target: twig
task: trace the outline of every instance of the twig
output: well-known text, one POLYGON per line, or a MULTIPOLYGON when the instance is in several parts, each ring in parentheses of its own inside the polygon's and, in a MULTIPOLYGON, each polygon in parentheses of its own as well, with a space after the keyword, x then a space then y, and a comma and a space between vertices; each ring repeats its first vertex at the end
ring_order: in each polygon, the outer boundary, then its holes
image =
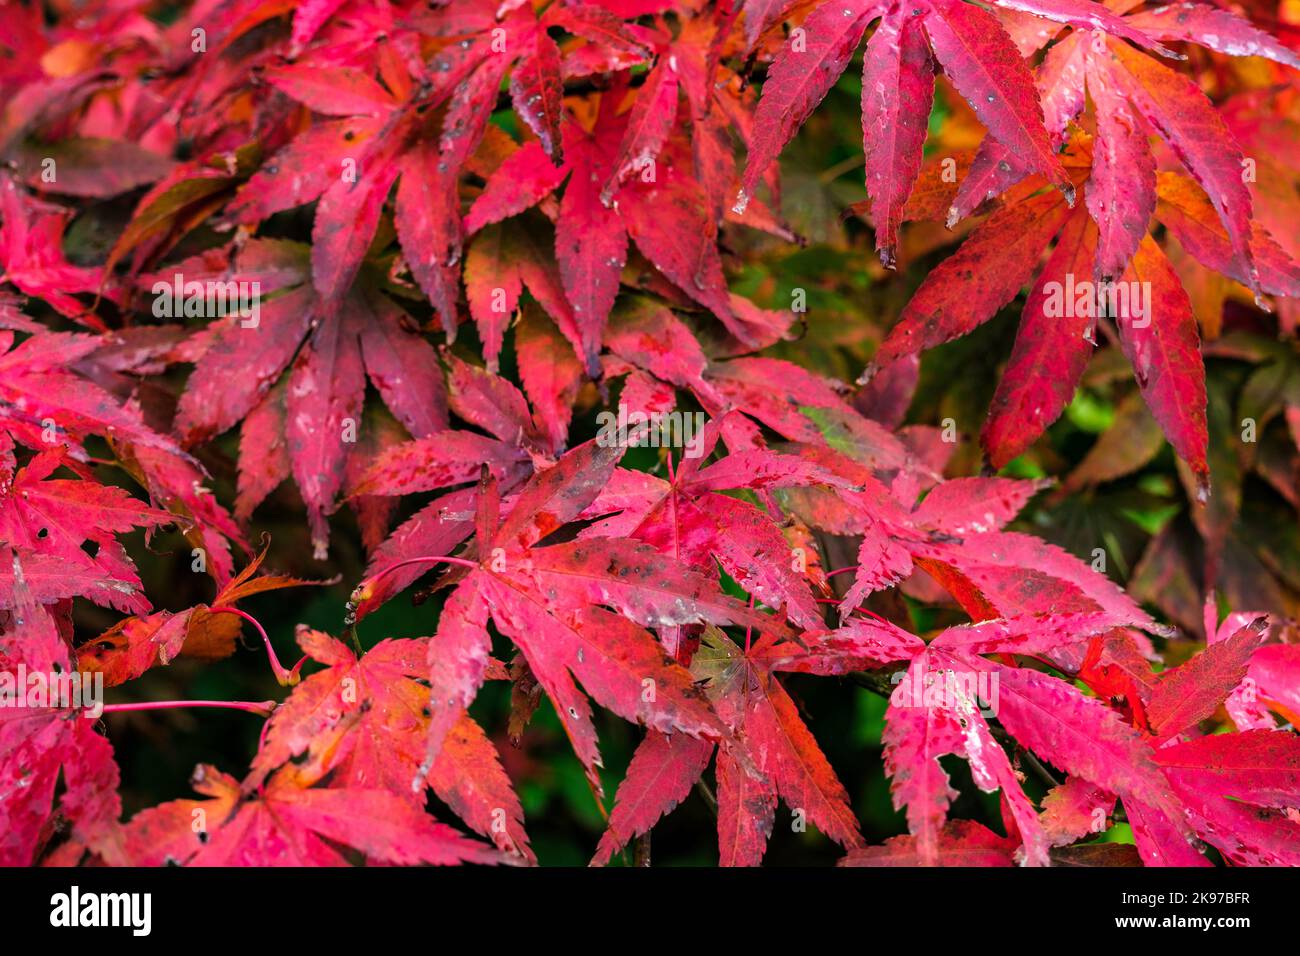
POLYGON ((216 708, 241 710, 269 718, 277 706, 276 702, 272 700, 258 702, 206 700, 172 700, 114 704, 102 707, 102 713, 122 713, 177 708, 216 708))
POLYGON ((1022 757, 1032 770, 1036 773, 1051 787, 1055 787, 1060 786, 1060 781, 1056 780, 1054 776, 1047 769, 1028 749, 1018 745, 1018 748, 1022 757))
POLYGON ((696 780, 695 789, 704 800, 716 818, 718 811, 718 806, 716 797, 703 779, 696 780))

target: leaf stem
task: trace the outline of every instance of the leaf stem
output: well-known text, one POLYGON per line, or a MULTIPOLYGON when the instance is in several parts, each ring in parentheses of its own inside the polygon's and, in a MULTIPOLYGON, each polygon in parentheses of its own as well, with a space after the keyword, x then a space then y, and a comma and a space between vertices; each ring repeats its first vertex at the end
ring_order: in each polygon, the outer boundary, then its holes
POLYGON ((171 700, 127 703, 106 705, 102 708, 102 713, 122 713, 177 708, 211 708, 234 709, 269 717, 277 706, 276 701, 268 700, 259 702, 206 700, 171 700))
MULTIPOLYGON (((828 578, 844 573, 857 572, 861 566, 855 565, 853 566, 848 566, 827 572, 825 576, 828 578)), ((855 609, 883 623, 892 624, 892 622, 880 615, 859 605, 855 609)))
POLYGON ((364 650, 360 642, 355 621, 345 625, 343 633, 352 646, 354 651, 358 658, 364 655, 364 650))
POLYGON ((386 567, 367 579, 363 579, 353 590, 348 603, 345 623, 350 626, 356 624, 358 608, 372 597, 379 582, 389 575, 403 568, 415 565, 443 563, 470 568, 479 567, 476 562, 463 558, 440 555, 426 555, 404 559, 386 567))
POLYGON ((1056 787, 1061 785, 1061 782, 1057 780, 1051 772, 1039 761, 1035 755, 1022 745, 1017 742, 1017 746, 1023 758, 1030 768, 1050 787, 1056 787))
POLYGON ((372 588, 385 577, 401 568, 417 564, 427 564, 446 563, 471 568, 479 567, 477 563, 468 559, 448 556, 433 555, 412 557, 395 563, 378 572, 366 582, 372 588))
POLYGON ((235 615, 253 624, 263 640, 273 672, 281 686, 294 686, 301 680, 299 672, 308 657, 304 655, 291 670, 286 670, 278 659, 268 635, 260 623, 250 614, 232 606, 209 607, 209 613, 227 613, 235 615))
MULTIPOLYGON (((867 615, 883 623, 892 624, 888 619, 864 607, 859 606, 853 609, 867 615)), ((815 603, 824 604, 831 604, 838 605, 842 603, 840 600, 831 598, 814 598, 815 603)))
POLYGON ((855 154, 842 161, 831 166, 821 172, 818 176, 818 181, 822 184, 828 184, 845 174, 864 164, 866 155, 855 154))

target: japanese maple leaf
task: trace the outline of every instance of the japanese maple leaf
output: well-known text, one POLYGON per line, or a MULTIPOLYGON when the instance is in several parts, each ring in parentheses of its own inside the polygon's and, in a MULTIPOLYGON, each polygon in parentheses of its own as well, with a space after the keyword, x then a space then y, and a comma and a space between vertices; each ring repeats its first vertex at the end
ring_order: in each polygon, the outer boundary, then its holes
MULTIPOLYGON (((529 287, 574 346, 592 377, 598 377, 597 355, 632 243, 684 297, 711 311, 740 342, 751 347, 762 344, 762 330, 754 327, 751 304, 728 293, 716 247, 724 195, 734 188, 735 172, 729 136, 740 115, 721 82, 710 82, 706 35, 694 20, 673 45, 661 51, 626 113, 619 111, 628 90, 621 84, 603 96, 593 122, 566 116, 559 132, 565 148, 563 165, 551 164, 538 144, 525 143, 494 170, 465 220, 466 231, 476 231, 534 206, 564 184, 555 219, 555 254, 564 293, 558 302, 527 249, 503 230, 487 229, 475 239, 466 262, 467 300, 487 343, 487 359, 494 361, 505 318, 512 312, 521 282, 529 287), (691 138, 673 131, 681 92, 685 93, 693 119, 691 138), (489 309, 488 296, 506 294, 489 309)), ((764 220, 752 217, 740 221, 763 228, 764 220)))
POLYGON ((103 346, 103 340, 91 335, 61 333, 38 333, 15 345, 13 332, 0 329, 0 425, 20 443, 34 449, 47 449, 51 443, 67 444, 80 456, 85 456, 80 442, 91 433, 128 440, 144 446, 175 453, 179 451, 171 440, 148 428, 134 411, 124 407, 111 395, 76 372, 76 364, 103 346))
MULTIPOLYGON (((0 538, 25 561, 32 556, 26 571, 27 584, 36 600, 46 604, 61 598, 83 596, 99 604, 139 613, 150 609, 136 568, 116 536, 139 527, 150 528, 173 522, 173 516, 132 498, 122 488, 100 485, 83 474, 75 479, 48 477, 65 464, 77 468, 61 449, 42 452, 17 471, 0 457, 0 538), (97 548, 93 556, 83 548, 90 542, 97 548)), ((0 606, 12 608, 15 598, 11 568, 0 568, 0 606)))
POLYGON ((807 653, 794 653, 783 664, 785 668, 833 674, 905 657, 911 663, 892 694, 884 735, 886 772, 891 776, 895 806, 906 811, 916 851, 923 865, 939 864, 940 834, 950 801, 956 795, 937 759, 946 753, 962 756, 970 763, 973 779, 980 788, 990 792, 1000 789, 1023 844, 1022 860, 1029 865, 1048 865, 1048 840, 1033 805, 1024 794, 1011 763, 992 731, 985 706, 993 703, 988 689, 962 660, 966 655, 999 652, 1039 655, 1110 626, 1106 614, 1076 614, 1068 615, 1037 615, 948 629, 927 645, 888 624, 856 620, 840 630, 810 641, 807 653), (953 681, 953 674, 976 679, 953 681))
MULTIPOLYGON (((122 863, 117 826, 122 807, 118 796, 119 774, 110 743, 95 730, 96 721, 80 709, 29 701, 29 687, 21 687, 0 711, 0 865, 33 866, 59 819, 69 823, 71 839, 96 851, 111 863, 122 863), (56 798, 56 787, 62 778, 63 788, 56 798)), ((22 667, 48 674, 71 672, 69 652, 49 614, 19 579, 14 613, 8 617, 0 644, 0 667, 12 683, 22 667)))
MULTIPOLYGON (((25 294, 42 299, 59 313, 97 330, 104 329, 103 323, 87 305, 75 298, 75 294, 100 292, 101 280, 97 270, 74 266, 63 255, 63 232, 69 215, 67 211, 31 197, 8 176, 0 176, 0 281, 8 281, 25 294)), ((109 299, 119 299, 116 293, 110 292, 109 299)))
POLYGON ((694 736, 725 737, 727 733, 685 670, 670 659, 661 645, 641 625, 671 626, 711 620, 743 620, 753 615, 739 602, 722 594, 711 579, 676 566, 651 549, 609 540, 531 550, 517 579, 472 573, 449 602, 430 652, 435 716, 431 738, 434 747, 447 691, 460 701, 472 690, 476 660, 486 638, 484 601, 491 599, 491 619, 520 649, 539 683, 550 697, 597 793, 601 792, 594 769, 600 762, 589 709, 568 675, 572 673, 598 702, 624 717, 663 732, 678 731, 694 736), (598 602, 615 606, 620 615, 593 606, 598 602), (456 639, 443 639, 444 629, 456 639))
POLYGON ((894 691, 886 718, 886 766, 893 779, 896 804, 908 807, 909 825, 920 860, 938 862, 940 835, 953 792, 936 758, 948 752, 967 756, 978 785, 989 790, 1001 787, 1024 848, 1025 861, 1044 863, 1053 837, 1021 790, 975 694, 983 695, 999 725, 1019 743, 1055 765, 1122 799, 1133 827, 1140 854, 1148 864, 1206 865, 1205 859, 1188 844, 1194 830, 1207 840, 1214 829, 1186 824, 1184 808, 1156 764, 1158 752, 1149 737, 1095 698, 1085 697, 1069 683, 1034 670, 997 663, 982 656, 1016 654, 1046 659, 1056 651, 1111 628, 1113 620, 1104 612, 1057 615, 1035 615, 950 628, 926 644, 886 623, 855 619, 839 631, 805 637, 806 648, 774 649, 782 668, 823 673, 841 673, 903 659, 910 660, 906 681, 894 691), (995 685, 997 701, 988 700, 995 685))
MULTIPOLYGON (((892 269, 900 215, 919 171, 934 87, 936 60, 995 140, 1018 158, 1025 168, 1042 174, 1073 203, 1074 187, 1055 153, 1032 76, 1019 51, 995 16, 975 5, 952 0, 909 4, 878 0, 854 0, 848 3, 823 3, 814 9, 772 62, 754 120, 754 134, 736 208, 744 210, 762 174, 843 73, 871 22, 881 19, 863 54, 862 108, 868 191, 877 220, 877 244, 883 262, 892 269)), ((1063 0, 1035 5, 1034 12, 1054 20, 1105 29, 1145 45, 1160 47, 1099 5, 1086 0, 1063 0)))
POLYGON ((207 571, 219 587, 226 587, 234 574, 233 543, 248 555, 252 550, 244 532, 217 498, 210 485, 211 479, 198 463, 188 457, 144 445, 123 443, 114 445, 120 465, 148 490, 151 500, 175 516, 181 532, 192 547, 192 554, 201 555, 207 571))
MULTIPOLYGON (((665 559, 656 549, 621 539, 584 540, 538 548, 539 540, 579 516, 603 487, 624 449, 615 445, 601 446, 594 439, 563 456, 556 464, 535 474, 520 490, 503 522, 497 516, 499 497, 495 480, 485 473, 474 498, 477 560, 455 559, 468 568, 444 606, 429 652, 431 690, 430 764, 449 728, 474 698, 485 677, 490 645, 488 619, 519 648, 556 710, 596 792, 601 788, 594 770, 600 761, 588 703, 573 681, 574 676, 603 707, 656 729, 717 738, 727 734, 684 669, 672 662, 643 625, 665 626, 703 622, 757 622, 766 619, 720 591, 712 579, 665 559)), ((365 581, 353 596, 359 608, 368 604, 375 584, 365 581)))
MULTIPOLYGON (((868 594, 908 578, 916 556, 954 592, 972 596, 980 590, 958 571, 950 575, 943 569, 963 566, 980 579, 996 608, 979 616, 1105 608, 1115 611, 1117 619, 1154 623, 1119 592, 1060 550, 1031 543, 1020 536, 997 533, 1041 487, 1007 480, 962 480, 942 486, 931 502, 913 511, 918 493, 936 480, 892 435, 848 405, 829 382, 788 363, 767 359, 743 359, 710 365, 703 355, 674 347, 687 335, 667 311, 620 320, 611 330, 611 349, 667 381, 689 386, 704 406, 722 409, 719 419, 734 455, 710 470, 743 474, 746 462, 779 464, 783 458, 766 458, 766 444, 745 426, 750 416, 791 440, 791 445, 772 449, 794 453, 783 457, 791 469, 783 480, 774 472, 758 484, 771 484, 770 510, 789 509, 809 525, 837 534, 863 535, 856 580, 844 600, 846 612, 868 594), (1034 604, 1021 604, 1016 585, 1028 575, 1038 582, 1034 604), (652 348, 646 335, 652 331, 658 340, 652 348), (813 482, 793 477, 819 475, 813 482)), ((583 534, 634 533, 649 495, 660 493, 654 480, 641 478, 634 494, 611 486, 608 511, 623 515, 608 522, 610 533, 592 528, 583 534), (634 505, 618 501, 624 494, 634 505)), ((671 544, 671 512, 665 504, 654 535, 663 548, 671 544)), ((697 542, 708 521, 692 518, 697 542)), ((599 498, 588 517, 601 515, 599 498)), ((742 552, 732 555, 735 572, 742 552)))
POLYGON ((582 516, 602 519, 579 533, 584 540, 620 535, 655 546, 664 554, 703 573, 712 573, 715 559, 739 584, 770 608, 780 609, 800 627, 821 627, 822 620, 806 577, 791 567, 791 545, 774 516, 748 501, 719 492, 735 489, 764 494, 769 490, 815 484, 852 488, 849 480, 800 456, 759 447, 739 449, 711 464, 705 463, 738 413, 732 412, 707 424, 696 457, 685 457, 666 482, 646 474, 618 471, 582 516))
MULTIPOLYGON (((1026 449, 1065 408, 1088 362, 1098 310, 1095 299, 1088 300, 1094 254, 1099 240, 1096 225, 1082 209, 1069 210, 1059 196, 1035 191, 1042 181, 1031 180, 1016 187, 1003 205, 921 284, 862 378, 904 357, 969 332, 1010 302, 1029 280, 1034 282, 1024 307, 1015 346, 994 398, 981 439, 994 467, 1000 467, 1026 449), (1062 291, 1087 281, 1070 308, 1060 308, 1062 291), (953 277, 960 275, 972 278, 954 295, 953 277), (1041 250, 1056 239, 1046 263, 1039 268, 1041 250)), ((1178 454, 1188 463, 1203 494, 1208 490, 1205 374, 1196 322, 1186 290, 1160 247, 1149 235, 1141 237, 1119 283, 1126 289, 1150 289, 1149 307, 1120 308, 1115 318, 1121 343, 1148 406, 1178 454)), ((1167 218, 1180 219, 1178 204, 1194 211, 1181 217, 1185 228, 1203 236, 1204 260, 1225 267, 1234 258, 1196 213, 1203 213, 1185 179, 1169 178, 1163 189, 1174 198, 1167 218)), ((1269 288, 1287 292, 1295 288, 1285 256, 1260 229, 1255 245, 1261 250, 1258 273, 1269 288)), ((1065 159, 1073 173, 1090 191, 1095 187, 1097 145, 1079 139, 1065 159)))
POLYGON ((717 630, 706 630, 691 668, 704 682, 717 711, 744 741, 744 753, 751 758, 762 777, 757 778, 734 755, 720 749, 718 755, 719 849, 723 865, 754 865, 761 861, 773 823, 777 797, 800 809, 827 836, 849 849, 861 845, 860 831, 845 790, 798 713, 797 707, 762 656, 776 639, 769 634, 744 649, 717 630))
POLYGON ((316 554, 323 558, 329 541, 326 516, 343 484, 345 463, 356 450, 367 377, 402 424, 419 437, 446 426, 442 384, 433 347, 410 328, 407 313, 379 290, 358 285, 330 307, 309 287, 305 247, 282 241, 249 242, 228 267, 202 256, 175 267, 187 280, 259 282, 265 296, 255 325, 237 315, 212 323, 179 349, 176 357, 196 364, 177 410, 176 427, 187 442, 202 440, 245 420, 241 457, 242 510, 248 512, 287 475, 277 471, 263 474, 269 463, 287 464, 306 501, 316 554), (281 419, 270 416, 273 407, 258 409, 276 400, 266 394, 291 364, 281 419), (232 376, 240 376, 249 387, 235 391, 227 387, 232 376), (274 455, 276 445, 286 446, 287 456, 274 455))
POLYGON ((1215 648, 1228 651, 1234 664, 1241 650, 1247 655, 1246 670, 1225 700, 1214 700, 1215 706, 1222 702, 1238 730, 1275 729, 1277 720, 1268 712, 1272 709, 1294 724, 1296 715, 1300 713, 1300 686, 1294 677, 1300 670, 1300 649, 1296 645, 1270 642, 1273 628, 1266 616, 1251 612, 1231 612, 1218 624, 1215 597, 1212 592, 1207 597, 1204 609, 1204 621, 1208 639, 1206 653, 1215 648), (1243 629, 1262 636, 1263 641, 1250 641, 1240 635, 1243 629))
MULTIPOLYGON (((151 500, 176 516, 180 531, 203 556, 206 569, 221 587, 233 574, 232 543, 249 553, 251 548, 239 526, 209 488, 211 477, 199 462, 182 453, 171 444, 142 443, 130 432, 120 436, 114 429, 106 434, 119 465, 149 491, 151 500)), ((166 431, 171 421, 171 403, 139 402, 140 377, 161 374, 172 350, 185 338, 179 326, 138 326, 102 336, 99 347, 77 362, 77 370, 94 385, 114 393, 130 395, 124 407, 128 414, 140 416, 150 428, 166 431)))
POLYGON ((338 118, 316 124, 282 150, 241 189, 229 213, 235 222, 257 222, 273 212, 319 199, 313 232, 312 283, 324 301, 332 302, 347 292, 374 237, 390 190, 397 183, 394 223, 407 268, 438 311, 449 340, 455 337, 461 232, 457 187, 460 171, 482 138, 502 81, 514 63, 510 93, 517 111, 554 157, 559 149, 560 71, 556 45, 526 7, 512 12, 501 24, 441 49, 416 78, 391 51, 370 68, 304 60, 267 72, 267 82, 320 115, 338 118), (430 126, 435 108, 446 104, 439 135, 430 126))
MULTIPOLYGON (((1153 752, 1140 733, 1126 725, 1116 714, 1058 679, 1019 667, 1015 669, 984 663, 975 666, 997 672, 999 679, 998 720, 1017 741, 1048 761, 1119 796, 1126 809, 1140 851, 1148 864, 1205 865, 1204 859, 1188 845, 1189 830, 1163 776, 1154 765, 1153 752)), ((975 662, 969 655, 961 655, 968 665, 975 662)))
MULTIPOLYGON (((1121 798, 1141 856, 1148 865, 1207 865, 1208 861, 1194 848, 1193 834, 1234 855, 1235 830, 1248 833, 1234 824, 1220 829, 1218 825, 1233 808, 1224 809, 1218 819, 1197 815, 1196 806, 1160 767, 1162 751, 1152 748, 1143 735, 1094 698, 1084 697, 1068 683, 1024 668, 1007 668, 987 662, 976 666, 993 668, 999 674, 999 721, 1020 743, 1051 763, 1121 798)), ((1276 817, 1260 821, 1258 829, 1297 828, 1292 821, 1276 817)), ((1248 800, 1260 799, 1239 791, 1248 800)))
MULTIPOLYGON (((454 414, 489 435, 453 428, 383 450, 353 484, 351 495, 391 496, 451 488, 477 480, 485 464, 506 499, 534 472, 551 466, 566 443, 576 378, 580 371, 574 351, 553 326, 530 308, 520 325, 516 349, 524 391, 503 377, 464 362, 448 351, 448 401, 454 414)), ((358 617, 368 613, 425 573, 428 568, 402 564, 423 555, 450 553, 472 533, 475 489, 466 488, 435 499, 396 529, 373 553, 367 570, 368 596, 357 607, 358 617)), ((577 472, 612 453, 588 442, 583 452, 568 460, 566 467, 577 472)))
POLYGON ((500 849, 536 862, 523 829, 523 810, 490 739, 466 712, 453 724, 433 766, 421 776, 428 738, 428 687, 417 680, 427 673, 428 640, 384 640, 360 657, 328 635, 300 626, 297 639, 305 654, 328 668, 306 678, 271 716, 252 764, 252 780, 259 781, 297 755, 307 753, 314 767, 329 774, 330 788, 382 788, 422 808, 427 785, 473 829, 495 841, 500 849))
MULTIPOLYGON (((1299 828, 1291 810, 1300 799, 1300 781, 1295 772, 1300 751, 1293 735, 1260 729, 1177 742, 1177 735, 1194 731, 1194 724, 1218 707, 1244 673, 1249 655, 1261 639, 1262 619, 1232 615, 1223 623, 1231 633, 1179 667, 1165 673, 1154 683, 1148 717, 1154 734, 1140 734, 1149 750, 1137 749, 1130 728, 1118 729, 1108 711, 1103 724, 1107 749, 1120 745, 1132 767, 1108 766, 1081 741, 1087 732, 1079 720, 1097 705, 1060 682, 1021 671, 1014 678, 1011 711, 1003 707, 998 718, 1016 738, 1053 763, 1078 775, 1045 807, 1044 822, 1063 842, 1084 832, 1081 817, 1112 805, 1116 792, 1123 800, 1143 861, 1205 866, 1205 859, 1188 846, 1190 833, 1216 847, 1235 865, 1296 865, 1299 828), (1150 790, 1145 779, 1149 760, 1161 767, 1166 790, 1150 790), (1054 716, 1043 725, 1044 704, 1054 716), (1033 697, 1030 711, 1019 707, 1033 697), (1040 730, 1051 730, 1050 738, 1039 735, 1040 730)), ((1001 693, 1005 700, 1007 672, 1002 673, 1001 693)))
MULTIPOLYGON (((741 451, 698 472, 721 433, 731 432, 730 442, 749 434, 750 426, 735 411, 707 427, 699 457, 686 459, 673 483, 619 471, 581 516, 604 519, 582 533, 582 537, 629 535, 712 575, 712 554, 739 580, 774 607, 793 600, 791 615, 804 624, 821 623, 806 582, 787 569, 790 544, 772 519, 744 501, 714 493, 722 488, 750 488, 761 492, 796 485, 821 483, 849 488, 854 482, 810 459, 772 453, 746 436, 741 451)), ((498 435, 497 441, 464 432, 446 432, 391 450, 374 465, 358 490, 384 494, 417 492, 468 483, 478 462, 485 462, 508 490, 519 474, 520 456, 505 440, 516 432, 529 442, 529 422, 522 396, 511 386, 471 367, 453 362, 451 406, 464 418, 480 414, 480 423, 498 435), (496 398, 493 417, 482 418, 474 395, 479 388, 491 388, 496 398)), ((413 542, 428 540, 428 553, 447 550, 469 535, 468 496, 448 496, 432 504, 381 547, 372 563, 372 571, 420 554, 413 542)), ((617 352, 658 367, 661 373, 720 405, 725 399, 703 379, 658 363, 659 349, 652 354, 641 351, 649 335, 665 331, 698 350, 698 345, 665 309, 648 322, 619 321, 612 345, 617 352)), ((359 610, 364 614, 380 594, 389 594, 422 573, 405 568, 394 572, 393 581, 381 581, 359 610)), ((862 419, 862 432, 888 445, 889 437, 862 419)), ((530 358, 525 349, 523 376, 528 387, 530 358)))
MULTIPOLYGON (((889 430, 858 412, 843 396, 846 387, 790 362, 764 357, 747 357, 711 363, 704 378, 710 389, 692 388, 705 407, 711 409, 719 394, 723 400, 721 410, 734 409, 790 441, 830 449, 838 458, 845 458, 883 473, 915 468, 923 473, 927 470, 889 430)), ((662 368, 657 360, 650 370, 662 368)), ((664 369, 664 376, 671 378, 671 370, 664 369)))
MULTIPOLYGON (((1095 104, 1098 140, 1087 207, 1098 228, 1095 273, 1100 280, 1119 277, 1133 255, 1155 205, 1155 161, 1147 138, 1157 132, 1208 195, 1230 238, 1232 254, 1245 274, 1245 283, 1258 293, 1262 290, 1251 240, 1252 201, 1243 179, 1244 156, 1224 121, 1193 81, 1118 40, 1134 33, 1154 39, 1193 42, 1225 54, 1266 57, 1293 67, 1300 67, 1299 56, 1234 13, 1205 4, 1185 3, 1150 8, 1118 20, 1127 33, 1102 23, 1074 22, 1070 33, 1050 48, 1038 71, 1038 84, 1049 115, 1048 131, 1059 141, 1069 124, 1085 110, 1085 89, 1095 104)), ((1005 144, 985 141, 949 212, 950 224, 1035 170, 1005 144)), ((1120 14, 1140 5, 1134 0, 1119 0, 1106 5, 1120 14)), ((1030 2, 1007 5, 1041 14, 1045 5, 1030 2)), ((1048 31, 1034 44, 1036 48, 1052 38, 1048 31)))
POLYGON ((199 866, 344 866, 351 862, 336 846, 348 847, 372 861, 398 865, 502 862, 496 851, 464 836, 388 791, 370 788, 316 788, 313 779, 288 766, 252 793, 243 792, 238 780, 208 766, 199 766, 193 778, 195 788, 210 799, 174 801, 140 812, 124 828, 123 838, 133 865, 176 863, 199 866), (196 830, 195 820, 204 821, 196 830))
POLYGON ((1002 530, 1043 486, 1035 482, 998 478, 960 478, 934 484, 918 505, 919 486, 895 479, 893 487, 885 486, 868 468, 823 456, 823 463, 854 487, 800 488, 779 492, 781 503, 813 527, 840 535, 861 535, 853 581, 840 603, 841 617, 846 617, 873 592, 895 586, 921 569, 949 592, 973 619, 1079 612, 1105 612, 1117 626, 1128 624, 1158 630, 1157 624, 1114 584, 1065 551, 1031 536, 1002 530))
MULTIPOLYGON (((521 301, 521 294, 526 288, 554 324, 574 356, 573 362, 557 350, 552 356, 567 365, 575 365, 575 385, 584 371, 598 373, 598 366, 588 366, 600 344, 586 340, 563 289, 559 271, 535 216, 523 216, 506 223, 486 225, 470 241, 464 264, 465 299, 484 343, 483 356, 489 370, 495 372, 507 329, 525 306, 535 308, 521 301)), ((539 163, 548 164, 537 146, 539 163)), ((526 145, 516 156, 529 151, 526 145)))
MULTIPOLYGON (((916 564, 939 582, 974 620, 1035 614, 1101 613, 1115 626, 1132 625, 1154 633, 1168 633, 1114 583, 1071 554, 1034 536, 1009 531, 958 532, 959 540, 944 540, 944 524, 937 522, 930 527, 936 533, 921 541, 904 539, 916 564)), ((979 517, 986 520, 993 513, 985 510, 979 517)), ((924 501, 917 514, 924 514, 924 501)))
POLYGON ((1182 664, 1162 674, 1146 705, 1146 716, 1154 736, 1161 740, 1171 739, 1193 728, 1201 721, 1211 716, 1245 678, 1252 655, 1261 642, 1267 619, 1258 617, 1223 639, 1207 646, 1203 651, 1182 664))
MULTIPOLYGON (((350 496, 394 496, 466 485, 478 479, 484 465, 498 482, 501 493, 508 496, 537 469, 549 467, 565 444, 573 406, 569 402, 580 368, 571 347, 545 319, 530 310, 530 317, 521 325, 517 351, 524 391, 506 379, 447 354, 449 405, 459 418, 489 434, 451 428, 382 450, 351 486, 350 496)), ((396 565, 394 572, 374 581, 367 599, 357 607, 361 617, 424 574, 428 567, 400 566, 406 560, 424 555, 449 553, 473 532, 474 489, 468 488, 439 497, 398 527, 372 554, 366 577, 396 565)))
MULTIPOLYGON (((653 182, 646 183, 634 176, 605 203, 601 198, 602 185, 613 173, 623 121, 604 109, 591 133, 569 119, 561 130, 566 143, 566 166, 552 173, 539 155, 527 160, 535 176, 542 169, 540 184, 521 197, 500 195, 518 186, 517 165, 508 160, 498 170, 469 214, 474 226, 484 217, 500 218, 502 212, 514 214, 542 199, 568 174, 555 223, 555 255, 562 294, 556 297, 549 264, 535 256, 536 242, 528 233, 488 224, 474 237, 466 263, 466 288, 469 305, 488 344, 487 357, 493 361, 508 318, 524 285, 539 300, 581 357, 591 377, 600 377, 597 356, 627 258, 629 239, 664 276, 698 304, 710 309, 739 340, 754 345, 756 335, 728 292, 716 248, 717 226, 698 183, 691 178, 685 144, 677 139, 659 160, 653 182), (483 204, 489 199, 496 208, 489 213, 483 204)), ((531 148, 526 145, 515 154, 521 161, 531 148)))
POLYGON ((1294 734, 1268 730, 1251 730, 1238 733, 1211 735, 1157 750, 1154 757, 1187 810, 1190 825, 1201 838, 1219 849, 1236 865, 1300 865, 1300 827, 1293 815, 1300 798, 1300 743, 1294 734))
MULTIPOLYGON (((715 709, 733 731, 736 739, 719 747, 716 760, 719 854, 723 866, 752 866, 761 863, 774 822, 778 797, 803 812, 824 834, 849 849, 864 845, 846 791, 775 674, 768 653, 777 640, 766 635, 743 649, 716 627, 706 627, 690 670, 703 684, 715 709)), ((645 832, 686 797, 707 766, 715 744, 680 736, 650 733, 637 749, 615 797, 615 805, 593 862, 602 864, 635 836, 645 832)))
POLYGON ((4 825, 0 849, 0 862, 7 866, 32 866, 46 837, 53 806, 71 825, 71 837, 110 860, 117 860, 114 830, 121 811, 118 790, 120 779, 111 744, 95 730, 95 721, 77 711, 48 708, 6 707, 0 715, 0 820, 4 825), (61 777, 66 787, 55 801, 55 788, 61 777))

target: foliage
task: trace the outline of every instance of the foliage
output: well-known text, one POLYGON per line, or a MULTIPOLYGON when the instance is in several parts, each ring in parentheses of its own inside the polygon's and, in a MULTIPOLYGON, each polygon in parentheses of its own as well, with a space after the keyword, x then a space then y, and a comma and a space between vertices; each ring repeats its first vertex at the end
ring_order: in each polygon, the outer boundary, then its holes
POLYGON ((723 866, 801 857, 780 829, 847 865, 1300 865, 1300 646, 1293 623, 1300 591, 1300 351, 1296 350, 1300 185, 1285 159, 1300 141, 1295 9, 1081 0, 744 0, 430 0, 204 0, 191 4, 53 1, 10 6, 0 42, 0 683, 0 843, 4 864, 214 865, 649 862, 651 838, 687 815, 695 861, 710 810, 723 866), (537 838, 527 819, 562 790, 592 840, 537 838), (192 798, 139 768, 171 765, 200 748, 192 798), (244 626, 260 636, 275 683, 239 653, 244 626), (56 696, 72 679, 113 688, 114 703, 56 696), (279 662, 292 625, 302 660, 279 662))

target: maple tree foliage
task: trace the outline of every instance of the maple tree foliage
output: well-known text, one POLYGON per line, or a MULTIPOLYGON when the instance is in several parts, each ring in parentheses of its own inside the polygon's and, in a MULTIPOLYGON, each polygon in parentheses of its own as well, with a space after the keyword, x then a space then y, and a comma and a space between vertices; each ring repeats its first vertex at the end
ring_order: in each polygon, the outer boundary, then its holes
POLYGON ((1296 349, 1300 183, 1285 157, 1300 144, 1300 15, 1291 4, 1066 0, 549 0, 199 0, 8 4, 0 32, 0 681, 0 861, 7 865, 526 865, 549 862, 526 817, 546 772, 527 739, 551 727, 599 833, 574 851, 597 865, 650 857, 650 834, 687 802, 717 818, 708 856, 724 865, 760 865, 789 819, 847 866, 1300 865, 1300 353, 1296 349), (184 787, 140 788, 117 737, 146 728, 152 742, 227 712, 258 729, 228 767, 204 758, 184 787), (884 833, 806 699, 816 686, 873 701, 875 769, 889 780, 884 833), (192 699, 225 666, 260 673, 268 700, 192 699), (809 178, 803 137, 853 140, 846 163, 809 178), (839 259, 802 286, 772 277, 818 242, 839 259), (1087 451, 1064 447, 1100 392, 1115 399, 1087 451), (848 272, 868 276, 876 315, 846 307, 848 272), (249 611, 297 618, 295 664, 280 662, 291 638, 249 611), (1140 554, 1104 519, 1122 512, 1148 533, 1140 554), (108 703, 57 697, 73 679, 110 688, 108 703), (419 634, 384 634, 409 591, 419 634), (1083 541, 1061 530, 1073 506, 1101 530, 1083 541), (860 127, 822 119, 850 92, 860 127))

